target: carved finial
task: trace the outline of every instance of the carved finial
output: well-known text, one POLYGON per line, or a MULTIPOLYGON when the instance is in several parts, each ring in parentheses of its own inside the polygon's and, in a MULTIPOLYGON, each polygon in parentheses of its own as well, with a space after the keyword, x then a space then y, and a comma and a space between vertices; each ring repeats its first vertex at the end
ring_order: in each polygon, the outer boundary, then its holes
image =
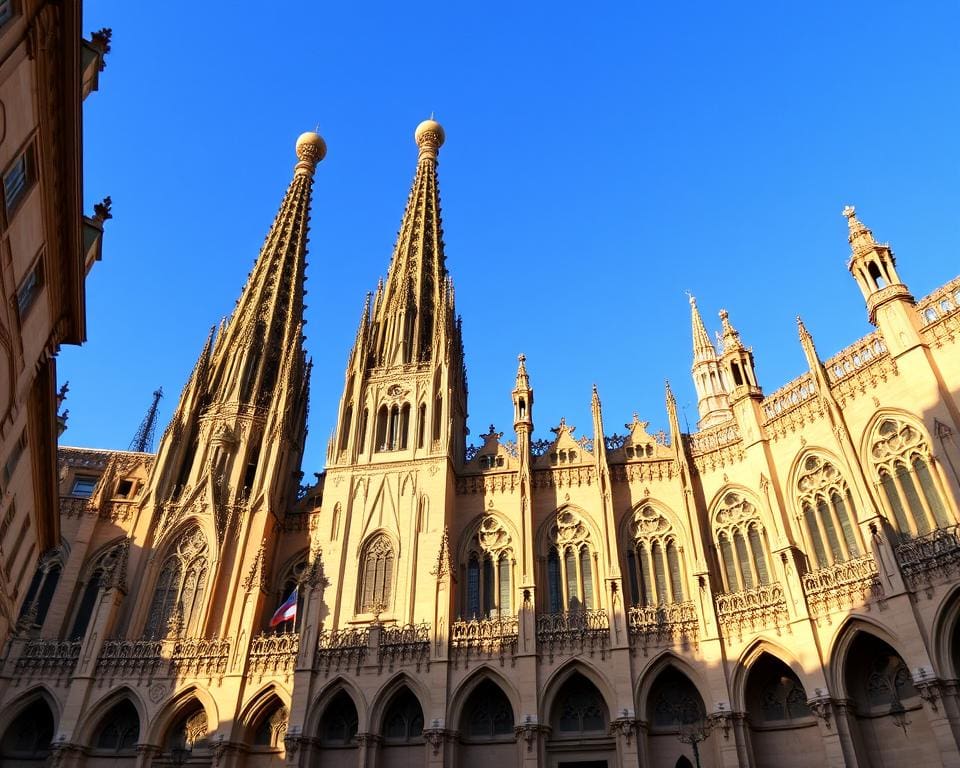
POLYGON ((526 358, 525 354, 522 353, 518 355, 518 367, 515 388, 517 390, 526 390, 530 388, 529 376, 525 364, 526 358))
POLYGON ((112 209, 112 198, 109 196, 105 196, 101 202, 94 204, 94 218, 102 225, 107 220, 112 219, 111 207, 112 209))
POLYGON ((296 143, 296 153, 299 161, 295 167, 297 173, 312 175, 317 164, 323 160, 326 154, 326 144, 322 137, 316 132, 307 131, 299 136, 296 143))
POLYGON ((431 112, 431 117, 418 125, 415 131, 415 140, 420 150, 420 160, 428 159, 435 161, 439 149, 443 144, 445 140, 445 133, 443 128, 438 122, 434 120, 431 112))
POLYGON ((721 340, 724 351, 742 347, 739 333, 732 325, 729 320, 729 314, 725 309, 721 309, 719 313, 722 325, 722 331, 721 340))
POLYGON ((871 230, 868 228, 857 218, 854 206, 847 205, 841 213, 847 218, 849 232, 848 238, 854 257, 860 252, 866 250, 870 250, 876 243, 871 230))

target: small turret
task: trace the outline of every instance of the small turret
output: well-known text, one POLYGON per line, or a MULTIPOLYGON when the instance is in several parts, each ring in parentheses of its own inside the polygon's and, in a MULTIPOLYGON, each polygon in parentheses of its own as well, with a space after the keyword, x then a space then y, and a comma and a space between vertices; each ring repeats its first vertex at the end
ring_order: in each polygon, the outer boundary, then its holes
POLYGON ((698 399, 698 409, 699 415, 698 428, 703 429, 728 421, 732 416, 727 391, 727 387, 716 351, 710 339, 697 306, 695 297, 690 294, 691 318, 693 337, 693 360, 692 373, 698 399))
POLYGON ((744 397, 751 397, 757 399, 762 398, 762 391, 757 381, 752 350, 743 345, 739 333, 730 323, 728 312, 722 308, 719 313, 722 325, 722 333, 721 337, 722 347, 721 360, 727 381, 733 386, 730 397, 731 402, 735 403, 744 397))
POLYGON ((847 205, 843 211, 848 224, 851 255, 847 266, 860 288, 866 302, 869 321, 881 330, 891 353, 895 356, 920 344, 919 328, 920 320, 916 312, 914 298, 897 273, 894 254, 889 244, 877 243, 871 231, 855 216, 855 207, 847 205))
POLYGON ((525 365, 525 355, 521 353, 518 357, 518 368, 515 386, 512 395, 515 410, 514 423, 515 429, 519 432, 523 426, 529 434, 533 432, 532 410, 534 393, 530 386, 529 377, 525 365))

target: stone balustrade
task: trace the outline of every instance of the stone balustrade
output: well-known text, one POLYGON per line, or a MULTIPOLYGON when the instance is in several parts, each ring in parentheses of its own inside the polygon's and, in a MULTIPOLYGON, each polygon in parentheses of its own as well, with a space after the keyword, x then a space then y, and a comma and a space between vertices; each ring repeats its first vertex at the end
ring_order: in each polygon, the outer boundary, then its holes
POLYGON ((778 630, 787 623, 788 613, 783 588, 780 584, 771 584, 731 593, 720 593, 716 595, 716 604, 718 620, 724 633, 728 636, 740 638, 749 633, 772 627, 778 630))
POLYGON ((17 674, 26 677, 58 677, 72 673, 78 661, 81 647, 81 641, 69 641, 50 639, 34 639, 26 642, 20 654, 16 660, 15 669, 17 674))
POLYGON ((842 350, 838 353, 824 362, 824 368, 832 385, 852 376, 861 370, 887 356, 887 350, 883 339, 879 331, 875 331, 842 350))
POLYGON ((270 675, 289 676, 294 670, 300 647, 300 634, 295 632, 284 632, 282 633, 262 633, 252 639, 248 655, 248 676, 257 676, 262 677, 270 675))
POLYGON ((883 589, 879 579, 876 563, 872 555, 866 555, 803 574, 802 580, 811 617, 818 618, 836 610, 842 610, 883 597, 883 589))
POLYGON ((603 657, 609 642, 609 618, 606 610, 579 610, 542 614, 538 615, 536 620, 538 645, 547 653, 551 662, 556 652, 588 652, 591 656, 598 650, 603 657))
POLYGON ((365 659, 368 647, 368 627, 351 627, 345 629, 320 631, 314 661, 314 667, 327 674, 342 667, 354 667, 358 669, 365 659))
POLYGON ((960 569, 960 526, 955 525, 945 528, 940 528, 923 535, 902 540, 896 547, 896 556, 905 580, 912 588, 922 583, 954 576, 960 569))
POLYGON ((382 669, 385 665, 391 670, 396 665, 414 664, 419 672, 422 664, 429 664, 430 648, 430 626, 426 623, 389 627, 382 627, 378 647, 378 663, 382 669))

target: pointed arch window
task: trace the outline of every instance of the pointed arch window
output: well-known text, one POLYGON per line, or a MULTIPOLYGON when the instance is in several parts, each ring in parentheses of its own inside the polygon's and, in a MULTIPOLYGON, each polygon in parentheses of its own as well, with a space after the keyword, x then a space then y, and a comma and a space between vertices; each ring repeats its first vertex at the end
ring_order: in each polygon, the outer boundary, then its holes
POLYGON ((358 713, 352 698, 345 691, 341 690, 330 700, 323 713, 320 726, 320 745, 326 747, 342 747, 353 746, 353 740, 358 731, 358 713))
POLYGON ((29 618, 30 624, 36 627, 42 627, 57 587, 61 573, 63 564, 62 553, 58 548, 49 551, 41 558, 29 587, 21 608, 20 616, 21 620, 29 618))
POLYGON ((391 604, 394 561, 394 553, 391 541, 386 534, 381 533, 374 536, 364 548, 361 558, 361 577, 358 612, 365 613, 379 613, 388 610, 391 604))
POLYGON ((94 738, 93 744, 96 750, 119 754, 135 754, 140 734, 140 725, 139 716, 133 704, 128 700, 124 700, 113 707, 104 717, 94 738))
POLYGON ((859 556, 861 549, 855 522, 856 510, 847 484, 839 471, 830 461, 816 454, 805 457, 797 482, 797 502, 800 512, 798 523, 806 543, 808 554, 815 568, 824 568, 859 556))
POLYGON ((424 723, 421 705, 410 689, 403 688, 392 700, 385 714, 383 724, 383 738, 388 743, 407 743, 420 740, 422 736, 424 723))
POLYGON ((680 548, 674 530, 664 514, 648 503, 635 509, 630 522, 628 537, 630 542, 626 555, 628 577, 630 581, 630 593, 635 605, 652 605, 682 602, 684 598, 683 568, 680 548))
POLYGON ((466 581, 463 606, 467 619, 487 618, 508 614, 511 610, 513 557, 511 546, 511 537, 501 521, 494 515, 487 515, 481 521, 476 533, 470 535, 466 555, 466 581))
POLYGON ((69 639, 79 640, 84 637, 101 591, 109 583, 117 568, 122 568, 127 555, 125 543, 120 543, 115 545, 95 559, 93 563, 87 568, 87 574, 82 586, 81 598, 75 613, 69 639))
POLYGON ((892 417, 881 420, 872 435, 871 454, 882 495, 901 536, 923 535, 936 528, 948 527, 956 522, 953 511, 948 508, 941 473, 933 458, 929 444, 921 430, 905 420, 892 417))
POLYGON ((496 684, 489 680, 484 680, 471 693, 465 705, 461 733, 466 735, 470 740, 498 740, 502 737, 506 737, 513 742, 514 734, 514 717, 513 710, 505 694, 496 684))
POLYGON ((186 529, 178 536, 164 560, 155 586, 145 632, 146 637, 163 637, 171 631, 193 632, 200 623, 208 571, 208 545, 202 530, 195 525, 186 529))
POLYGON ((725 494, 714 516, 714 535, 719 555, 725 590, 731 592, 754 589, 771 583, 769 548, 765 530, 759 520, 759 516, 754 505, 738 493, 732 491, 725 494))

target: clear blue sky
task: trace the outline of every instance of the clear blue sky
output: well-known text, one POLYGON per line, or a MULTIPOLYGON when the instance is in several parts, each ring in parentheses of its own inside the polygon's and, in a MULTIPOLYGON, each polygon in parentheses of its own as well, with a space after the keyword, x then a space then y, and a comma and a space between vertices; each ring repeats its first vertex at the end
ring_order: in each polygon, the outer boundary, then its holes
POLYGON ((60 378, 70 380, 68 445, 126 448, 157 386, 163 385, 162 432, 209 327, 230 312, 291 176, 295 136, 318 123, 330 149, 316 176, 308 275, 307 346, 315 361, 305 474, 321 469, 363 296, 385 272, 415 166, 414 126, 433 110, 448 132, 439 168, 448 261, 464 321, 473 441, 491 421, 510 434, 516 353, 525 351, 536 395, 536 433, 543 438, 562 416, 589 433, 590 384, 599 385, 608 433, 620 429, 635 410, 656 429, 666 426, 662 382, 669 377, 692 426, 695 418, 687 289, 694 292, 712 331, 722 306, 755 352, 760 382, 768 394, 805 370, 793 318, 802 313, 825 358, 869 331, 862 299, 845 267, 848 251, 842 207, 850 202, 879 239, 893 243, 901 274, 919 298, 960 272, 960 44, 960 4, 887 2, 803 3, 531 3, 435 4, 87 2, 85 30, 111 26, 115 34, 100 88, 85 104, 85 195, 88 207, 108 193, 115 202, 103 252, 87 283, 89 342, 60 353, 60 378))

